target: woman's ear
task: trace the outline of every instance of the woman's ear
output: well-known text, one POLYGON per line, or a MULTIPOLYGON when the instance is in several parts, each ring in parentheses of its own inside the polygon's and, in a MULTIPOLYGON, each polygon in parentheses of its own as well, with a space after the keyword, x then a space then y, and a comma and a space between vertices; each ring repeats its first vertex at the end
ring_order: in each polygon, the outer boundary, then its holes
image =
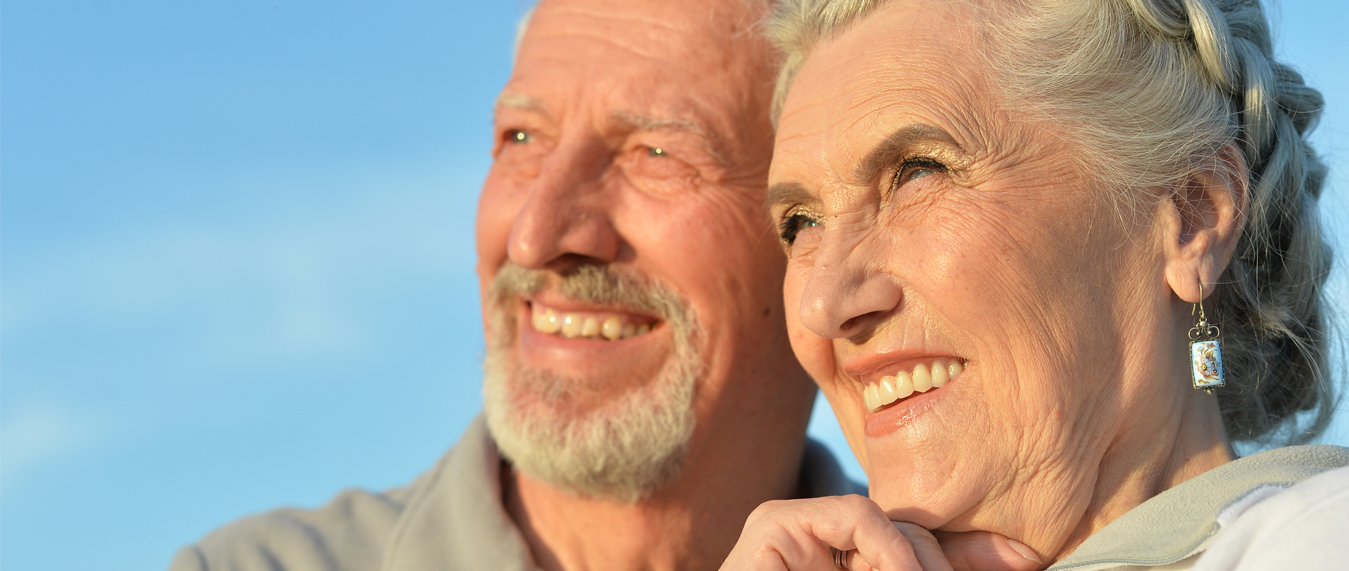
POLYGON ((1229 144, 1216 154, 1210 167, 1200 171, 1174 190, 1162 204, 1164 253, 1166 260, 1165 274, 1168 284, 1180 299, 1193 304, 1200 300, 1200 283, 1205 298, 1213 292, 1216 282, 1230 261, 1245 224, 1248 205, 1248 170, 1241 151, 1233 144, 1229 144))

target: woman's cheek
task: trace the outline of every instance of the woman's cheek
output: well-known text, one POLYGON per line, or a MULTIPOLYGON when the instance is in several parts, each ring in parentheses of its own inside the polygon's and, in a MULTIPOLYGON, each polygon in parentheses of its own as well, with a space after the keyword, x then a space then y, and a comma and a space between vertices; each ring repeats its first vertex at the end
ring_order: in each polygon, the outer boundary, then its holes
POLYGON ((812 268, 794 258, 789 260, 783 286, 784 306, 790 342, 793 350, 801 364, 818 384, 831 383, 835 369, 831 341, 817 335, 804 326, 800 319, 801 296, 812 268))
POLYGON ((835 341, 818 336, 801 324, 799 312, 801 291, 805 281, 796 268, 790 265, 784 283, 784 300, 787 316, 789 338, 794 353, 805 369, 815 381, 829 402, 854 454, 865 470, 867 464, 865 450, 862 444, 864 437, 864 407, 859 393, 851 381, 843 377, 838 367, 834 349, 835 341))

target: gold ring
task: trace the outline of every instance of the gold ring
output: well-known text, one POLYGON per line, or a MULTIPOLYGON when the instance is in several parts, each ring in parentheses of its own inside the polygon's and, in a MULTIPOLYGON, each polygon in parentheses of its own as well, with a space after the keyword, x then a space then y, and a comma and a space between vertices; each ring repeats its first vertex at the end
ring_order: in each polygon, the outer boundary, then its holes
POLYGON ((830 547, 831 557, 837 569, 848 569, 847 563, 849 552, 852 550, 845 551, 830 547))

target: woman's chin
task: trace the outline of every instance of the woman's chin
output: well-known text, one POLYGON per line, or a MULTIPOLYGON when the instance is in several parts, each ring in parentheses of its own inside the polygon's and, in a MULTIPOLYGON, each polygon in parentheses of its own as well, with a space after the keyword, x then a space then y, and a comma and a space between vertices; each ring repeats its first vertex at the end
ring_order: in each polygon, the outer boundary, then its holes
POLYGON ((913 481, 907 480, 904 474, 891 473, 881 481, 875 481, 870 485, 869 498, 876 502, 892 521, 905 521, 932 530, 940 529, 949 530, 964 523, 962 514, 970 514, 981 502, 984 490, 973 480, 964 480, 958 475, 952 475, 945 481, 934 484, 933 479, 920 477, 913 481))
POLYGON ((977 403, 963 403, 961 383, 953 382, 947 386, 917 395, 865 416, 864 444, 871 499, 877 502, 893 520, 910 522, 932 529, 947 525, 955 515, 974 505, 982 495, 973 493, 983 471, 988 450, 970 446, 970 436, 979 432, 977 419, 962 413, 962 407, 979 407, 977 403))

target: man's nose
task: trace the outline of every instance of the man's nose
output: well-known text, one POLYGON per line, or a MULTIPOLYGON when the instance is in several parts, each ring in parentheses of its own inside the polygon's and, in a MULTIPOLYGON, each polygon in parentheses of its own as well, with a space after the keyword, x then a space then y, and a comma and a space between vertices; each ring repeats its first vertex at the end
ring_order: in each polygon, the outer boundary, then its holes
POLYGON ((574 139, 564 141, 546 157, 531 187, 526 201, 515 217, 509 237, 507 254, 513 263, 530 269, 548 269, 573 264, 581 260, 598 263, 609 263, 617 258, 621 240, 611 218, 614 197, 608 195, 604 178, 613 161, 612 153, 601 143, 574 139))
POLYGON ((805 284, 800 303, 800 320, 805 327, 823 338, 854 338, 873 329, 899 306, 903 298, 902 287, 895 277, 884 271, 884 259, 879 259, 875 248, 862 239, 826 235, 815 254, 814 263, 805 284))

